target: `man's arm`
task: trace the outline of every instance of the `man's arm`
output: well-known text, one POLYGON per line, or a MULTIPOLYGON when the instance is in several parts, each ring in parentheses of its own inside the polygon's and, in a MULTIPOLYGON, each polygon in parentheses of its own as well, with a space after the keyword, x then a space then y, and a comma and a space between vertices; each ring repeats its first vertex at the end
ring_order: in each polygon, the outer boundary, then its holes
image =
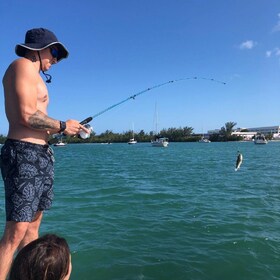
POLYGON ((53 119, 49 117, 45 114, 38 110, 34 113, 34 114, 29 117, 28 122, 31 128, 35 129, 44 130, 53 130, 54 132, 58 132, 60 129, 60 121, 53 119))

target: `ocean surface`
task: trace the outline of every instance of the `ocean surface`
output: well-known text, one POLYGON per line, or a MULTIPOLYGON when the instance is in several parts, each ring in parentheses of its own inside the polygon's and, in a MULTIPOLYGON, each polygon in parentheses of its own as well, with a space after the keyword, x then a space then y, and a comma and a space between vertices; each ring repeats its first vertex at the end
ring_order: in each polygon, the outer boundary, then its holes
MULTIPOLYGON (((229 142, 227 143, 171 143, 168 148, 151 147, 149 143, 139 143, 135 145, 121 144, 104 145, 100 144, 74 144, 63 147, 54 147, 56 160, 55 165, 55 197, 52 209, 45 213, 39 234, 56 233, 66 238, 71 248, 73 268, 71 280, 117 279, 122 280, 205 280, 265 280, 280 279, 280 142, 270 142, 266 145, 256 145, 252 142, 229 142), (235 163, 238 150, 243 154, 243 162, 240 169, 235 173, 235 163)), ((3 232, 5 219, 3 183, 1 179, 0 184, 0 231, 3 232)))

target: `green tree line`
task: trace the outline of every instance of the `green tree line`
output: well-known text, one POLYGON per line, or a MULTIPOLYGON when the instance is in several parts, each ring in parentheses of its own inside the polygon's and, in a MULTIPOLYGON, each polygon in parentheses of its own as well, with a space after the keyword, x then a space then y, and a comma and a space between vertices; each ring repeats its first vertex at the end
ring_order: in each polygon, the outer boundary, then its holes
MULTIPOLYGON (((123 143, 127 142, 132 138, 133 132, 131 129, 122 133, 116 133, 110 130, 106 130, 106 131, 98 135, 94 133, 87 139, 82 139, 78 137, 65 137, 64 141, 68 143, 123 143)), ((202 136, 202 134, 193 134, 193 128, 188 126, 177 128, 173 127, 166 129, 161 130, 158 135, 160 136, 169 138, 169 141, 174 142, 195 142, 199 140, 202 136)), ((243 140, 243 137, 231 135, 237 123, 233 122, 226 122, 224 126, 220 129, 218 133, 209 135, 209 139, 211 142, 215 142, 238 141, 243 140)), ((134 131, 134 138, 139 142, 149 142, 156 136, 153 131, 148 132, 148 133, 142 130, 136 134, 134 131)), ((7 137, 3 135, 0 135, 0 143, 3 144, 7 137)))
MULTIPOLYGON (((94 132, 88 139, 82 139, 75 137, 66 137, 66 142, 71 143, 109 143, 107 142, 114 143, 125 143, 129 141, 133 136, 133 131, 129 130, 122 133, 115 133, 111 130, 107 130, 97 136, 94 132)), ((193 133, 193 128, 189 127, 180 128, 182 127, 176 128, 173 127, 171 128, 161 130, 157 136, 167 137, 170 141, 174 142, 178 142, 197 141, 202 136, 193 133)), ((139 131, 141 132, 135 133, 134 131, 134 138, 139 142, 150 142, 156 135, 151 131, 147 133, 143 130, 139 131)))

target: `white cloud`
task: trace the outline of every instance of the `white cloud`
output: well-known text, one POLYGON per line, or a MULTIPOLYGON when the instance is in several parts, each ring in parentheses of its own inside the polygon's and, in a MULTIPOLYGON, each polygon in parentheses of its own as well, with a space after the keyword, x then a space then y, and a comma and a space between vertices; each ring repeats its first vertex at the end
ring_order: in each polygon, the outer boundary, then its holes
POLYGON ((240 49, 242 50, 247 49, 251 49, 256 46, 257 43, 251 40, 249 40, 242 42, 239 46, 240 49))
POLYGON ((266 57, 269 57, 267 58, 271 57, 272 53, 272 51, 266 51, 266 57))
POLYGON ((266 57, 271 58, 269 57, 276 56, 276 57, 280 56, 280 48, 273 48, 275 49, 266 51, 266 57))
POLYGON ((280 13, 278 13, 278 21, 276 25, 274 26, 272 31, 275 32, 279 32, 280 30, 280 13))

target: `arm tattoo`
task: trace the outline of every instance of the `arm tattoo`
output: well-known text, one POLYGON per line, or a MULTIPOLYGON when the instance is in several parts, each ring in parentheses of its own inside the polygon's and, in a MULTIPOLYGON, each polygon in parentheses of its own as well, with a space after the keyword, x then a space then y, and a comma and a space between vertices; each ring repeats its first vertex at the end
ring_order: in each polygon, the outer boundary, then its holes
POLYGON ((40 111, 38 109, 34 114, 29 117, 28 123, 31 127, 31 128, 40 130, 57 129, 58 129, 57 120, 53 119, 49 117, 40 111))

